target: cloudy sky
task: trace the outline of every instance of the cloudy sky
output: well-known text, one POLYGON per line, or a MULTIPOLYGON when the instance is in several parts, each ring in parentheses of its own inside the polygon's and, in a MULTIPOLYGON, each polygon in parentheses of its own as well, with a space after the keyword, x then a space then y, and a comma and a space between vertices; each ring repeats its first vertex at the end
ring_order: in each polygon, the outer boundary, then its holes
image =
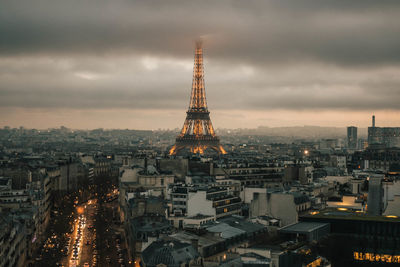
POLYGON ((22 0, 18 1, 0 0, 0 126, 47 128, 52 127, 91 128, 170 129, 182 127, 189 101, 192 75, 194 40, 200 37, 204 40, 206 92, 212 120, 216 128, 253 128, 259 126, 297 126, 306 125, 339 126, 354 125, 364 127, 369 125, 372 113, 377 116, 377 126, 400 126, 400 1, 352 0, 317 1, 313 0, 235 0, 209 0, 196 1, 150 0, 146 1, 122 0, 22 0))

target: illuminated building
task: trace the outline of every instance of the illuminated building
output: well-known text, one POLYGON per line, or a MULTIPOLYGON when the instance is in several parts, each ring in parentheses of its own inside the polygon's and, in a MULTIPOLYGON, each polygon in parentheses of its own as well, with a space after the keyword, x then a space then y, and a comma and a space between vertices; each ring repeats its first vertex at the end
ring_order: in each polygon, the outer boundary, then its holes
POLYGON ((353 253, 355 261, 364 261, 375 262, 380 263, 378 262, 385 263, 400 263, 400 255, 382 254, 371 253, 365 252, 367 253, 359 252, 355 252, 353 253))
POLYGON ((317 241, 326 236, 330 233, 330 223, 308 222, 300 222, 286 226, 279 229, 279 233, 285 235, 292 236, 296 239, 304 241, 305 240, 309 242, 317 241))
POLYGON ((320 248, 325 248, 321 252, 321 256, 326 256, 333 266, 376 266, 374 262, 392 263, 396 263, 400 245, 400 221, 398 216, 379 216, 371 215, 360 212, 354 212, 350 210, 336 209, 326 209, 314 214, 300 216, 299 221, 306 222, 330 223, 330 234, 328 237, 329 242, 325 242, 320 248))
POLYGON ((201 42, 197 42, 195 52, 194 66, 192 88, 189 108, 187 112, 187 116, 182 129, 176 140, 175 145, 170 150, 170 155, 174 155, 185 148, 189 148, 190 152, 196 154, 203 154, 207 148, 211 148, 220 154, 226 154, 226 152, 220 144, 219 139, 216 135, 211 122, 207 105, 205 91, 203 57, 203 52, 201 42))

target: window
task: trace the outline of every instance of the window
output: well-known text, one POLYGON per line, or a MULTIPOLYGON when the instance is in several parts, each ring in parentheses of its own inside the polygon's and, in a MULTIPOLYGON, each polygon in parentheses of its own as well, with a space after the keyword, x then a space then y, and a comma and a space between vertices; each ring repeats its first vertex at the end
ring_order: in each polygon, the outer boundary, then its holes
POLYGON ((228 212, 228 209, 226 208, 224 208, 224 213, 228 212))

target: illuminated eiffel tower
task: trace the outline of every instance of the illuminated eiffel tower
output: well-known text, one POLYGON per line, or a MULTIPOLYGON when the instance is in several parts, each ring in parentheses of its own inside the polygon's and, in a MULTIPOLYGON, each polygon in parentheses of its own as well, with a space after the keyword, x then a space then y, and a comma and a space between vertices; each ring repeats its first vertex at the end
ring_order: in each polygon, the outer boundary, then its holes
POLYGON ((171 149, 169 153, 171 155, 175 155, 181 150, 187 148, 193 153, 198 154, 203 154, 207 148, 211 148, 220 154, 226 154, 226 152, 220 144, 220 139, 216 136, 211 122, 207 105, 205 93, 204 73, 202 44, 199 40, 196 44, 194 63, 193 77, 191 95, 189 107, 187 112, 187 116, 180 134, 177 136, 175 145, 171 149))

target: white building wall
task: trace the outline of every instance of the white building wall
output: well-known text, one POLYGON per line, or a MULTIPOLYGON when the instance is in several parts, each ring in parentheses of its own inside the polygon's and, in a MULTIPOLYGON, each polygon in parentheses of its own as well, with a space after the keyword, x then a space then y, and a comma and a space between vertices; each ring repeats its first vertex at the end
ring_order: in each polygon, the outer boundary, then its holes
POLYGON ((257 193, 251 202, 249 206, 250 208, 249 212, 250 217, 255 217, 267 215, 269 212, 267 202, 267 193, 257 193))
POLYGON ((189 194, 187 202, 187 215, 189 216, 193 216, 199 214, 214 216, 216 216, 216 211, 212 204, 214 203, 210 200, 206 200, 206 191, 196 191, 198 192, 189 193, 189 194))
POLYGON ((240 196, 244 203, 249 204, 253 201, 254 197, 254 193, 266 193, 266 188, 256 188, 246 187, 242 192, 241 190, 240 196))
POLYGON ((385 216, 390 215, 399 216, 400 218, 400 195, 396 195, 393 200, 389 200, 388 203, 387 207, 384 213, 385 216))
POLYGON ((121 177, 121 182, 138 182, 138 174, 137 176, 138 169, 124 168, 124 171, 121 177))
POLYGON ((275 218, 279 218, 281 221, 281 225, 282 227, 288 225, 299 222, 298 221, 298 214, 296 210, 296 206, 294 202, 294 196, 291 194, 283 194, 280 193, 276 194, 271 194, 269 200, 268 206, 270 207, 269 212, 271 216, 275 218))
POLYGON ((255 199, 250 203, 250 217, 262 216, 263 215, 268 215, 281 220, 281 227, 298 222, 298 212, 295 205, 294 201, 294 197, 292 194, 274 193, 269 194, 263 193, 259 193, 255 199))

